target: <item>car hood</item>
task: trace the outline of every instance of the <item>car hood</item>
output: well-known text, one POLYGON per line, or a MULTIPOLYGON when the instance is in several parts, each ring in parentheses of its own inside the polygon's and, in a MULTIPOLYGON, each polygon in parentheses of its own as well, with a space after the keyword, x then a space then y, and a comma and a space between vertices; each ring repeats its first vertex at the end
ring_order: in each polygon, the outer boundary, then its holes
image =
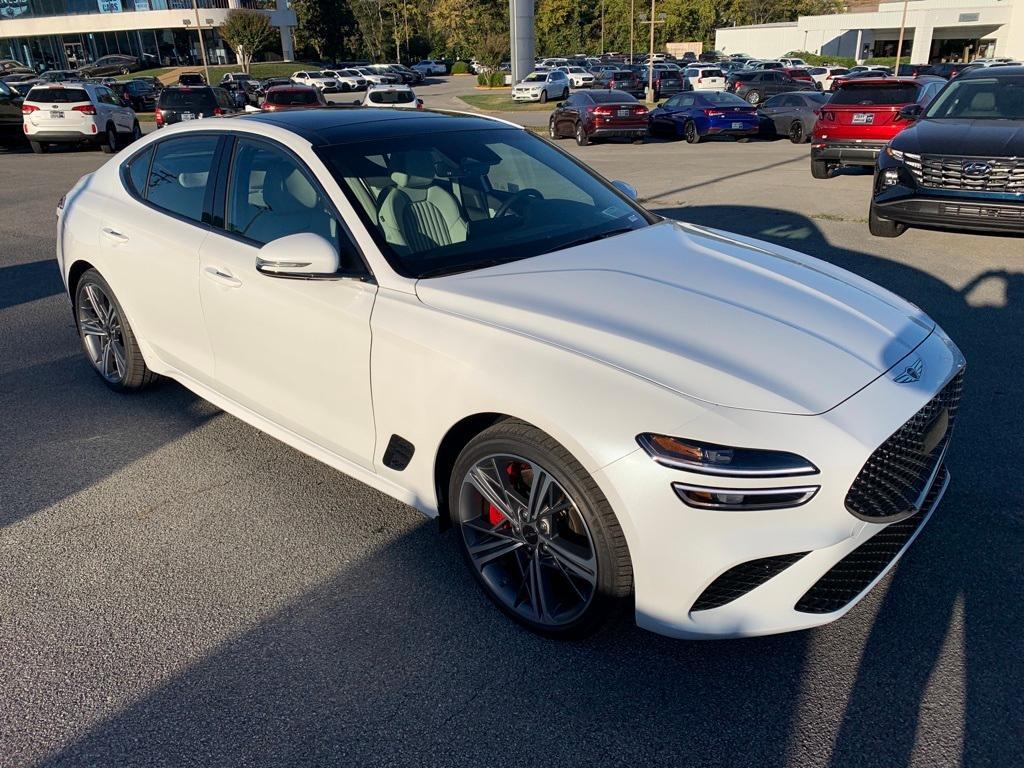
POLYGON ((960 155, 992 157, 1024 156, 1024 126, 1021 121, 1009 120, 978 120, 966 119, 934 120, 922 119, 906 129, 893 140, 893 147, 902 151, 919 154, 960 155))
POLYGON ((824 262, 764 243, 674 222, 663 222, 630 233, 488 269, 419 281, 415 291, 426 305, 521 334, 581 354, 693 398, 723 406, 761 411, 809 415, 829 410, 871 382, 915 348, 931 331, 935 324, 917 308, 881 288, 824 262))

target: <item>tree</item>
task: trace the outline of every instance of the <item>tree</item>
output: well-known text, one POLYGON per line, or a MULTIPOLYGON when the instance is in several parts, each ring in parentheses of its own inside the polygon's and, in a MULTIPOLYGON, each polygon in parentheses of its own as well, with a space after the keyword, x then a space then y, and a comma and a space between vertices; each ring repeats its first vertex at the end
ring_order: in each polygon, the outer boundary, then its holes
POLYGON ((316 58, 322 60, 337 60, 345 57, 345 53, 365 50, 365 46, 350 5, 346 0, 292 0, 291 6, 297 17, 297 25, 295 33, 296 46, 300 52, 313 52, 316 58))
POLYGON ((262 51, 272 41, 274 34, 267 15, 254 10, 234 9, 229 11, 225 22, 219 29, 220 36, 232 47, 244 72, 248 73, 253 57, 262 51))

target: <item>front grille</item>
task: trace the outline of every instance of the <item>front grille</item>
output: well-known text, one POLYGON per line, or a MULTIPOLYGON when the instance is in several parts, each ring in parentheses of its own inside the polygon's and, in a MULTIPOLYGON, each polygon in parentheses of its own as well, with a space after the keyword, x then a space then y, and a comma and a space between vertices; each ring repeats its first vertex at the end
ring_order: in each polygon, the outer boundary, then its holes
POLYGON ((1011 157, 997 158, 962 156, 919 155, 905 152, 904 162, 917 183, 921 186, 933 188, 990 192, 1024 192, 1024 158, 1011 157))
POLYGON ((874 451, 855 479, 846 496, 845 503, 847 509, 857 517, 874 522, 911 514, 915 511, 917 502, 942 455, 951 436, 960 399, 964 373, 962 369, 937 395, 874 451), (925 446, 929 431, 944 412, 948 415, 948 426, 942 439, 928 452, 925 446))
POLYGON ((948 472, 942 466, 929 492, 921 511, 909 518, 890 524, 858 547, 837 563, 802 596, 795 606, 796 611, 817 614, 829 613, 842 609, 853 600, 877 578, 903 549, 928 517, 948 479, 948 472))
POLYGON ((726 571, 717 578, 704 590, 691 607, 691 611, 706 610, 722 606, 746 594, 775 576, 809 553, 804 552, 758 559, 742 563, 726 571))

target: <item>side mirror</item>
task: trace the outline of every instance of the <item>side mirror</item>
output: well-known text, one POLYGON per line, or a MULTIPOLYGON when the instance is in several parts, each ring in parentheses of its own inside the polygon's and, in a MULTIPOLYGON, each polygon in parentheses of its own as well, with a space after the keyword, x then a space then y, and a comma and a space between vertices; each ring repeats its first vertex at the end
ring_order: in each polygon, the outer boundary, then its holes
POLYGON ((901 108, 898 114, 904 119, 912 121, 919 119, 923 112, 923 108, 921 104, 913 103, 915 104, 909 104, 901 108))
POLYGON ((565 102, 559 102, 555 104, 556 108, 560 108, 564 107, 565 102))
POLYGON ((637 190, 632 185, 620 180, 613 180, 611 183, 614 187, 631 199, 635 201, 638 197, 637 190))
POLYGON ((316 234, 305 232, 279 238, 264 245, 260 250, 256 260, 256 270, 267 276, 298 279, 327 278, 342 277, 338 273, 340 264, 339 255, 336 248, 324 238, 316 234))

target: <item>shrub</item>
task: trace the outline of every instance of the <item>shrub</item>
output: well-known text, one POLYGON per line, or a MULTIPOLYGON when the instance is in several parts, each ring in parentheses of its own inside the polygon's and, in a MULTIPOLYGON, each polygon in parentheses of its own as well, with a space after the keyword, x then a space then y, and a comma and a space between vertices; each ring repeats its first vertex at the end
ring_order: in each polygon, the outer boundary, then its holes
POLYGON ((815 54, 805 51, 792 51, 784 55, 788 58, 801 58, 809 65, 817 66, 824 65, 834 65, 848 67, 853 66, 857 63, 852 57, 826 56, 815 54))
POLYGON ((451 70, 451 74, 454 75, 467 74, 469 71, 469 67, 467 63, 462 61, 458 61, 453 64, 451 70))
POLYGON ((490 72, 477 75, 477 82, 479 86, 486 87, 503 87, 505 84, 505 73, 499 72, 490 72))

